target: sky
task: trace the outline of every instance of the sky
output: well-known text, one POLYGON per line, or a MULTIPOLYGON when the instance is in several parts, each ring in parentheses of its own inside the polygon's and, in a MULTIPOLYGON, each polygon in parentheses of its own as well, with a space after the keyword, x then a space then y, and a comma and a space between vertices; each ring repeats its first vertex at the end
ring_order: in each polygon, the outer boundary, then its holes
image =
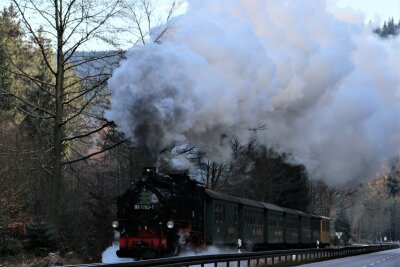
MULTIPOLYGON (((365 17, 365 21, 379 22, 386 20, 392 16, 396 21, 400 20, 400 0, 327 0, 332 2, 336 2, 337 6, 344 8, 349 8, 363 12, 365 17)), ((10 1, 6 0, 0 2, 0 8, 2 8, 9 5, 10 1)), ((174 0, 157 0, 162 5, 168 4, 174 0)))
POLYGON ((337 6, 344 8, 351 8, 355 10, 363 11, 365 17, 364 21, 368 23, 369 21, 375 22, 379 22, 384 21, 393 16, 396 22, 400 20, 400 0, 337 0, 337 6))
MULTIPOLYGON (((347 8, 352 9, 364 17, 364 21, 367 23, 371 22, 375 24, 379 24, 388 19, 392 17, 394 18, 396 22, 400 20, 400 0, 329 0, 327 1, 341 8, 347 8)), ((160 0, 161 3, 166 2, 171 2, 174 0, 160 0)))
MULTIPOLYGON (((340 17, 346 21, 351 22, 370 24, 374 27, 382 26, 384 21, 386 21, 393 17, 396 23, 400 20, 400 0, 324 0, 327 2, 328 10, 340 17)), ((150 0, 153 5, 157 6, 155 13, 159 13, 156 17, 164 18, 166 11, 174 0, 150 0)), ((94 48, 96 50, 105 50, 112 49, 109 45, 96 41, 94 43, 89 41, 89 46, 82 46, 81 50, 90 50, 94 48)), ((181 8, 174 14, 179 15, 185 12, 189 1, 185 0, 177 0, 182 2, 181 8)), ((45 21, 41 22, 41 17, 33 14, 30 17, 36 26, 45 24, 45 21)), ((11 2, 10 0, 0 1, 0 9, 9 6, 11 2)), ((125 48, 130 48, 131 44, 127 42, 127 46, 122 46, 125 48)), ((318 2, 322 0, 314 0, 318 2)))

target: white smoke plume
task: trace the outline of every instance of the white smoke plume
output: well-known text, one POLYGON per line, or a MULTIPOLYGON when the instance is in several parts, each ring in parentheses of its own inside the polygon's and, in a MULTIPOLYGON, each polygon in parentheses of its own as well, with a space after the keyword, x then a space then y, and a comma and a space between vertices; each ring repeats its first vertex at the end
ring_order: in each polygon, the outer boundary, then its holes
POLYGON ((102 263, 115 263, 130 262, 134 262, 134 260, 130 258, 120 258, 116 255, 116 251, 119 249, 119 245, 118 242, 115 242, 105 250, 102 254, 102 263))
POLYGON ((191 250, 186 251, 186 250, 179 255, 179 257, 194 256, 199 255, 210 255, 229 254, 234 254, 238 253, 237 250, 227 247, 207 246, 208 247, 204 250, 198 251, 189 251, 191 250))
POLYGON ((400 40, 395 38, 383 40, 373 34, 371 29, 353 19, 346 20, 330 12, 326 2, 311 0, 280 0, 275 1, 253 0, 190 0, 187 12, 176 20, 174 27, 160 44, 150 44, 139 49, 132 49, 110 79, 112 109, 105 113, 107 118, 115 121, 119 129, 135 142, 137 146, 156 152, 162 146, 187 142, 205 152, 213 159, 227 160, 230 155, 229 147, 221 145, 221 135, 236 137, 240 142, 246 142, 251 134, 250 128, 266 125, 266 130, 259 132, 259 140, 279 152, 292 153, 294 161, 305 164, 312 177, 321 178, 336 184, 369 174, 388 158, 396 154, 400 145, 400 78, 400 40))
POLYGON ((134 262, 134 260, 130 258, 120 258, 116 255, 116 251, 119 250, 119 246, 118 241, 120 236, 118 232, 116 230, 114 233, 114 239, 112 245, 105 249, 102 254, 102 263, 115 263, 130 262, 134 262))

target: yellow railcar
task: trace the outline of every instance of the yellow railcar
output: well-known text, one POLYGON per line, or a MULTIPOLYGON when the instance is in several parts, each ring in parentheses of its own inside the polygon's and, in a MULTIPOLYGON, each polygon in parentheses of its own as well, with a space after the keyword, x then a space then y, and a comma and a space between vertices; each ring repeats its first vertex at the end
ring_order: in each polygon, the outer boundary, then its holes
POLYGON ((320 221, 320 239, 321 237, 320 243, 321 247, 324 247, 330 244, 330 220, 328 217, 320 216, 321 220, 320 221))

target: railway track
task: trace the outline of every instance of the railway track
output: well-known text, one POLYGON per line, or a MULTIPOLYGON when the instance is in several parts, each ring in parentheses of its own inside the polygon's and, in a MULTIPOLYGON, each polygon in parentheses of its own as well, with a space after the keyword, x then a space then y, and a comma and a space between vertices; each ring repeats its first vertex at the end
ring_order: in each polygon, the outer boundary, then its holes
POLYGON ((108 267, 152 267, 157 266, 166 267, 199 266, 203 267, 207 265, 216 266, 261 266, 279 264, 285 263, 285 266, 291 266, 306 262, 321 261, 330 259, 350 256, 370 253, 385 250, 399 248, 399 245, 376 245, 372 246, 364 246, 337 248, 313 249, 280 250, 274 251, 253 252, 236 254, 228 254, 206 255, 183 257, 166 258, 140 261, 135 262, 115 263, 100 263, 73 265, 67 265, 63 267, 93 267, 97 266, 108 267))

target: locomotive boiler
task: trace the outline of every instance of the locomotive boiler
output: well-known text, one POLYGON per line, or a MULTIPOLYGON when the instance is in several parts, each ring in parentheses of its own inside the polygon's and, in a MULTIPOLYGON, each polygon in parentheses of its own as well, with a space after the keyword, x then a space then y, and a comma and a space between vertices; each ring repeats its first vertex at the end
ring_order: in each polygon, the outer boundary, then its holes
POLYGON ((315 247, 318 242, 319 248, 330 244, 330 223, 329 218, 286 208, 254 200, 236 197, 226 194, 206 189, 203 185, 193 180, 185 174, 180 173, 164 174, 157 173, 155 168, 145 168, 137 183, 131 186, 124 195, 118 198, 117 207, 117 220, 113 222, 113 226, 119 233, 119 249, 116 255, 120 257, 139 258, 144 259, 179 255, 182 249, 201 250, 208 245, 236 247, 239 240, 243 248, 250 250, 262 250, 282 248, 292 248, 315 247))

